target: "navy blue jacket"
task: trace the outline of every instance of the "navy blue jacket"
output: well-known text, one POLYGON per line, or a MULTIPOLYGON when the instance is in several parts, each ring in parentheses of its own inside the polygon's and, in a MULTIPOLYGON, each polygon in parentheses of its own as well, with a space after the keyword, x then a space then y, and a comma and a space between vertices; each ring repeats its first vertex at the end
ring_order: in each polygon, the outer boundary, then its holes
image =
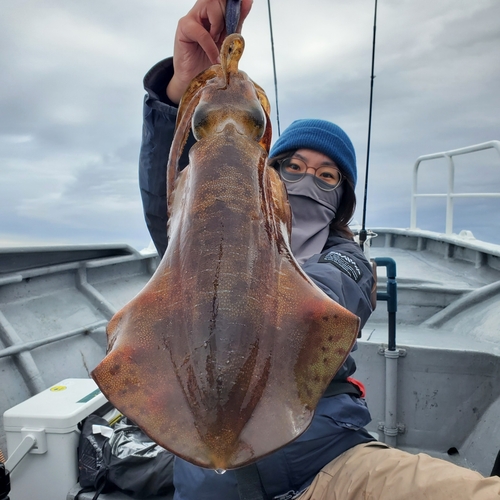
MULTIPOLYGON (((321 398, 310 427, 296 440, 269 456, 258 461, 257 465, 265 493, 269 499, 290 491, 300 491, 310 484, 320 469, 330 461, 355 445, 373 440, 363 427, 372 420, 363 398, 345 394, 321 398)), ((174 132, 177 109, 167 98, 165 89, 173 73, 172 58, 156 64, 145 76, 144 85, 147 93, 145 98, 143 132, 139 169, 139 180, 146 222, 154 243, 161 257, 167 248, 166 165, 174 132)), ((337 234, 330 234, 323 252, 308 259, 302 266, 304 270, 327 295, 360 317, 363 326, 372 311, 370 298, 373 281, 371 267, 357 244, 337 234)), ((211 470, 203 469, 177 458, 174 469, 175 500, 238 500, 237 485, 234 472, 230 471, 220 475, 211 470)), ((353 358, 350 356, 333 380, 344 380, 353 374, 356 368, 353 358)), ((187 153, 181 161, 181 166, 187 165, 187 153)), ((189 141, 184 153, 190 149, 189 141)))

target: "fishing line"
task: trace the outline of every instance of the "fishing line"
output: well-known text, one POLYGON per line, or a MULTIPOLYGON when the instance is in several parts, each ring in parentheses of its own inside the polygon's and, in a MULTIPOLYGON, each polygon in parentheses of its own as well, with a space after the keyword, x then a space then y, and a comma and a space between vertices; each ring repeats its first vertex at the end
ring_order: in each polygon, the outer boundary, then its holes
POLYGON ((372 59, 371 64, 371 77, 370 92, 369 111, 368 130, 367 147, 366 164, 365 179, 363 203, 362 223, 362 227, 359 234, 359 243, 362 249, 364 248, 364 244, 367 238, 366 223, 366 215, 367 197, 368 185, 369 163, 370 152, 371 134, 372 111, 373 99, 373 91, 375 75, 374 74, 375 55, 376 33, 377 7, 378 0, 375 0, 374 18, 373 27, 372 59))
POLYGON ((271 9, 270 0, 268 0, 268 12, 270 32, 270 37, 272 57, 273 68, 274 80, 275 93, 276 109, 276 115, 278 134, 278 138, 280 135, 280 121, 279 116, 278 97, 277 74, 276 69, 275 56, 274 43, 272 23, 271 9))

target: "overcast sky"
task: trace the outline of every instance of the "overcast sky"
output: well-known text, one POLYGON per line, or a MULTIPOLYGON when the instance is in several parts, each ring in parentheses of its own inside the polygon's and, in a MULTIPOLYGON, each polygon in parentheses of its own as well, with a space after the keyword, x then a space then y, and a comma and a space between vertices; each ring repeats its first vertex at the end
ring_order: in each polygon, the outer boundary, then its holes
MULTIPOLYGON (((191 8, 191 0, 5 0, 0 21, 0 245, 63 244, 127 243, 141 250, 150 243, 139 200, 137 166, 142 124, 143 76, 152 65, 171 54, 177 20, 191 8)), ((500 0, 379 0, 367 227, 409 227, 412 167, 418 156, 500 139, 500 0)), ((359 175, 357 221, 361 221, 367 135, 374 0, 272 0, 272 10, 281 124, 282 130, 296 118, 317 117, 337 122, 350 135, 357 150, 359 175)), ((256 0, 243 31, 247 46, 240 67, 265 89, 275 111, 273 77, 266 0, 256 0)), ((472 157, 457 158, 456 191, 500 191, 500 157, 493 149, 472 157)), ((500 243, 500 198, 487 201, 457 200, 454 232, 470 228, 476 237, 500 243)), ((418 224, 421 228, 445 231, 444 200, 421 199, 418 224)), ((423 165, 421 189, 445 192, 447 175, 443 160, 423 165)), ((273 113, 275 137, 278 131, 273 113)))

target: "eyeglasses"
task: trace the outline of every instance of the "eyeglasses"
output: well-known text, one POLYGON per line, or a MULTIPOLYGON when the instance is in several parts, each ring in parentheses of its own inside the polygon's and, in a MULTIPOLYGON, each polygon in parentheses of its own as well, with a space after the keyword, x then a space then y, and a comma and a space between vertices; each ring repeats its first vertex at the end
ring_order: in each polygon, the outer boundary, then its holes
MULTIPOLYGON (((343 181, 342 175, 338 168, 331 166, 322 166, 315 170, 313 179, 317 187, 324 191, 334 191, 343 181)), ((302 160, 295 157, 287 158, 280 161, 280 175, 285 182, 292 183, 298 182, 304 178, 308 169, 314 167, 310 167, 302 160)))

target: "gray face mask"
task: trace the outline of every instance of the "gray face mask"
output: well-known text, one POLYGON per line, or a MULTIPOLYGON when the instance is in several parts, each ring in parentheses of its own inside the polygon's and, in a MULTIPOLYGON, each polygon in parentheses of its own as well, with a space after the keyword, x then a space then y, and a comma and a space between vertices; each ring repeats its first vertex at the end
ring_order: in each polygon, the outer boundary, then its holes
POLYGON ((306 175, 303 179, 295 183, 285 182, 293 217, 292 223, 291 244, 292 253, 297 261, 302 264, 313 255, 320 253, 325 246, 329 233, 329 225, 335 217, 343 192, 342 184, 332 191, 323 191, 317 187, 312 175, 306 175))

